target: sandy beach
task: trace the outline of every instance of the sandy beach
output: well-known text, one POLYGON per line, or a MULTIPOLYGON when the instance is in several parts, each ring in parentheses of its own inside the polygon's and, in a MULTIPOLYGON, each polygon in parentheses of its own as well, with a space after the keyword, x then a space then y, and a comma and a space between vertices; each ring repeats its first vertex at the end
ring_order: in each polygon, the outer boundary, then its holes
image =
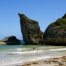
POLYGON ((43 60, 33 61, 27 62, 20 66, 66 66, 66 56, 61 56, 63 57, 57 57, 45 59, 44 60, 42 59, 43 60))

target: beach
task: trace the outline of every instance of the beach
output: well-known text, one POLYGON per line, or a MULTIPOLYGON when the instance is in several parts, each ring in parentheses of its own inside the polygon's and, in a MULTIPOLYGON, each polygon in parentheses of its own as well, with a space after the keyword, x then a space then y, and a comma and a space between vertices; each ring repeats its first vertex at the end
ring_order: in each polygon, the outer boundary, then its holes
POLYGON ((30 45, 25 45, 27 46, 23 45, 0 45, 0 66, 45 66, 50 65, 50 66, 54 64, 55 65, 57 64, 52 62, 55 60, 53 59, 66 56, 66 47, 64 46, 58 46, 60 47, 56 46, 36 46, 36 47, 33 51, 32 47, 34 46, 30 45), (52 58, 53 60, 50 62, 50 61, 52 58))
POLYGON ((22 65, 20 66, 66 66, 66 56, 60 56, 62 57, 57 57, 45 59, 34 61, 26 62, 22 65))

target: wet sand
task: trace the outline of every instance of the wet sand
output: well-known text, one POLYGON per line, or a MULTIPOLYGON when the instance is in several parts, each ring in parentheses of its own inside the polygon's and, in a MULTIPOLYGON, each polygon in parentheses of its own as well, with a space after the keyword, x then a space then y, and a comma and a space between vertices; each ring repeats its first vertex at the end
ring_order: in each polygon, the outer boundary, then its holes
POLYGON ((20 66, 66 66, 66 56, 61 56, 63 57, 58 57, 50 58, 42 60, 34 61, 27 62, 20 66))

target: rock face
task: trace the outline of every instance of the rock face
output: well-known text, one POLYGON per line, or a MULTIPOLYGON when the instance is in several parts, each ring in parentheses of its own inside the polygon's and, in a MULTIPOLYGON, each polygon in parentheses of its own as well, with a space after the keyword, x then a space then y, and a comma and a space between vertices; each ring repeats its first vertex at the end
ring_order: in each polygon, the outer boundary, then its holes
POLYGON ((25 43, 29 44, 32 43, 36 44, 34 43, 38 44, 38 43, 42 42, 43 37, 43 33, 41 31, 37 21, 29 19, 28 17, 23 14, 21 14, 19 13, 20 20, 21 30, 23 37, 23 41, 24 39, 25 43))
POLYGON ((57 45, 66 45, 66 14, 61 18, 57 19, 54 23, 52 23, 49 25, 44 33, 43 37, 44 39, 42 40, 44 40, 46 44, 57 45))
POLYGON ((9 36, 7 37, 3 40, 6 44, 11 45, 19 45, 20 44, 20 40, 19 40, 14 36, 9 36))

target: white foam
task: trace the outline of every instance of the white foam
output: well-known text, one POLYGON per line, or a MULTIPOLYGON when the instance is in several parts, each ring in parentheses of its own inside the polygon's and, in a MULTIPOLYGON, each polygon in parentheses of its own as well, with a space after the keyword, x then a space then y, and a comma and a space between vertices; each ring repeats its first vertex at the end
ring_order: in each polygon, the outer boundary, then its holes
POLYGON ((9 62, 5 63, 5 62, 1 64, 0 65, 1 66, 11 66, 22 65, 23 64, 21 60, 20 62, 16 61, 18 62, 7 63, 9 62))
POLYGON ((22 50, 22 48, 18 48, 15 50, 20 50, 18 51, 22 50))
MULTIPOLYGON (((22 51, 24 52, 20 51, 21 52, 18 51, 10 53, 11 54, 27 54, 31 53, 29 54, 33 53, 37 53, 46 52, 43 50, 35 50, 33 51, 22 51)), ((58 49, 50 49, 45 51, 59 51, 66 50, 66 48, 60 48, 58 49)), ((23 50, 19 48, 18 48, 17 50, 23 50)))
POLYGON ((37 53, 45 51, 43 50, 34 50, 36 51, 31 51, 19 52, 13 52, 9 54, 22 54, 33 53, 37 53))
POLYGON ((35 61, 42 60, 50 58, 60 57, 62 56, 45 56, 41 57, 36 57, 23 61, 18 62, 18 61, 14 63, 7 63, 3 65, 0 66, 11 66, 22 65, 26 62, 35 61))
POLYGON ((66 48, 61 48, 57 49, 51 49, 48 51, 59 51, 66 50, 66 48))
POLYGON ((25 63, 25 62, 34 61, 40 60, 52 57, 50 56, 45 56, 41 57, 37 57, 29 58, 27 61, 27 59, 19 61, 6 62, 1 63, 0 61, 0 66, 12 66, 21 65, 25 63))

